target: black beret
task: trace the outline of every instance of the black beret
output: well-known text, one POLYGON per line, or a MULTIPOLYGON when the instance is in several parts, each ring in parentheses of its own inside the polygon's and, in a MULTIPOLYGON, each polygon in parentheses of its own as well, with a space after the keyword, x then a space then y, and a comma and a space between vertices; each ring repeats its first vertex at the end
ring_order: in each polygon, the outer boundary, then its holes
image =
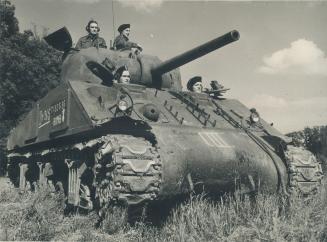
POLYGON ((200 76, 194 76, 196 77, 192 77, 188 82, 187 85, 187 89, 191 91, 193 91, 192 87, 193 87, 194 84, 198 82, 202 82, 202 77, 200 76))
POLYGON ((120 32, 120 33, 124 30, 128 28, 130 28, 130 24, 123 24, 118 27, 118 32, 120 32))

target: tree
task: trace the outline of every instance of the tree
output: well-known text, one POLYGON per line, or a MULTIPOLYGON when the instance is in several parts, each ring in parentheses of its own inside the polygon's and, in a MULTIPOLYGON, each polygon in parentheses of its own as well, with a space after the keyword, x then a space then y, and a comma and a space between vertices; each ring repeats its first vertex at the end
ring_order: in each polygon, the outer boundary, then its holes
POLYGON ((61 58, 61 54, 56 51, 44 42, 36 39, 31 39, 29 34, 23 33, 25 34, 16 34, 0 42, 0 77, 1 81, 0 86, 1 102, 4 107, 2 119, 17 121, 20 115, 31 108, 31 104, 42 97, 52 88, 59 84, 60 78, 59 78, 61 58))
POLYGON ((39 36, 35 36, 31 30, 28 30, 23 33, 18 33, 18 22, 14 14, 15 7, 8 1, 0 0, 0 37, 0 108, 0 174, 6 165, 4 161, 5 155, 6 137, 8 136, 10 129, 16 125, 19 119, 23 117, 31 108, 33 103, 42 97, 51 89, 58 85, 60 80, 61 53, 57 51, 45 43, 39 36))
POLYGON ((14 15, 15 11, 15 7, 7 0, 0 0, 0 39, 8 37, 18 33, 19 29, 18 25, 18 21, 17 19, 14 15))
POLYGON ((290 133, 286 135, 292 137, 293 141, 293 145, 300 146, 302 146, 309 150, 316 155, 317 159, 322 163, 323 170, 326 171, 327 169, 327 126, 317 126, 312 128, 306 127, 304 130, 290 133))
POLYGON ((305 145, 309 150, 315 154, 318 154, 321 150, 322 146, 321 142, 320 127, 316 127, 310 128, 306 127, 303 132, 304 132, 305 141, 305 145))

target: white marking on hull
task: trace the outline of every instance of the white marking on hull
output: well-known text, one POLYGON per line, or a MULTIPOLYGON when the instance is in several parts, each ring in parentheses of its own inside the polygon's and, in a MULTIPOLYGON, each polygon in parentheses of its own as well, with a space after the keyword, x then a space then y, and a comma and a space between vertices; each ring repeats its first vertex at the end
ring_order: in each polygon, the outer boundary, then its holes
POLYGON ((232 148, 232 146, 231 146, 223 139, 219 133, 215 132, 198 132, 199 135, 206 145, 210 147, 225 148, 232 148))
POLYGON ((197 133, 199 134, 199 135, 206 144, 207 145, 211 147, 213 147, 213 144, 209 143, 207 139, 202 132, 197 133))
POLYGON ((44 123, 37 128, 41 128, 46 125, 50 123, 50 121, 49 121, 45 123, 44 123))

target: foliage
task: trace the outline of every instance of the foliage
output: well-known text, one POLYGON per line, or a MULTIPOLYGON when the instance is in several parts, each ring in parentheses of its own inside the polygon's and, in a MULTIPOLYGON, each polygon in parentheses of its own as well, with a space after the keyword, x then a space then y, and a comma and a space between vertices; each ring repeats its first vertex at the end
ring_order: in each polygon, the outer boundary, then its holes
POLYGON ((133 226, 122 222, 124 215, 123 211, 113 211, 112 216, 106 218, 105 222, 98 229, 94 226, 97 220, 97 215, 93 213, 86 215, 63 216, 63 197, 59 194, 53 194, 45 187, 34 193, 28 192, 20 195, 13 187, 3 188, 0 182, 0 230, 6 231, 6 239, 11 240, 97 241, 327 241, 327 207, 326 180, 322 192, 306 199, 296 196, 289 198, 265 194, 258 194, 254 200, 247 197, 227 196, 216 202, 210 201, 201 196, 193 197, 188 201, 178 206, 161 226, 155 226, 144 223, 137 223, 133 226))
POLYGON ((325 153, 327 151, 323 148, 327 146, 327 126, 316 126, 311 128, 307 127, 302 131, 298 131, 287 134, 288 136, 293 138, 293 143, 294 141, 297 146, 303 146, 305 147, 315 154, 321 153, 325 153))
POLYGON ((25 113, 30 110, 34 102, 42 97, 51 89, 58 85, 60 78, 61 54, 45 43, 40 36, 36 36, 33 32, 29 30, 22 33, 18 33, 18 22, 14 15, 15 7, 8 1, 1 0, 0 3, 0 64, 0 129, 0 175, 3 171, 5 166, 5 154, 6 138, 9 134, 9 130, 15 126, 20 118, 22 118, 25 113))
POLYGON ((315 154, 316 154, 320 151, 322 146, 321 142, 321 138, 320 127, 318 127, 310 128, 306 127, 303 132, 304 133, 305 141, 305 146, 311 151, 315 154))
POLYGON ((64 217, 64 198, 63 194, 57 194, 53 193, 46 187, 40 187, 38 191, 34 193, 29 192, 21 194, 11 186, 6 189, 2 189, 1 193, 0 207, 2 211, 0 215, 0 227, 5 228, 7 232, 7 240, 28 240, 47 241, 54 237, 58 232, 58 228, 60 233, 66 233, 72 229, 75 230, 78 228, 88 225, 92 220, 90 216, 79 219, 78 217, 64 217))
POLYGON ((23 34, 17 34, 5 39, 0 42, 0 79, 2 80, 0 84, 1 102, 3 106, 2 115, 2 119, 16 121, 22 113, 31 108, 31 104, 46 94, 48 90, 54 87, 59 83, 60 61, 60 55, 45 43, 35 39, 31 39, 29 35, 25 33, 23 34))
POLYGON ((16 17, 14 15, 15 11, 15 7, 7 0, 0 0, 0 39, 5 38, 6 38, 15 34, 18 33, 19 28, 18 25, 18 21, 16 17))
POLYGON ((315 154, 318 158, 318 159, 322 164, 324 169, 326 170, 327 168, 327 126, 318 126, 311 128, 307 127, 302 131, 293 132, 286 135, 293 138, 293 143, 298 146, 302 146, 306 148, 315 154))

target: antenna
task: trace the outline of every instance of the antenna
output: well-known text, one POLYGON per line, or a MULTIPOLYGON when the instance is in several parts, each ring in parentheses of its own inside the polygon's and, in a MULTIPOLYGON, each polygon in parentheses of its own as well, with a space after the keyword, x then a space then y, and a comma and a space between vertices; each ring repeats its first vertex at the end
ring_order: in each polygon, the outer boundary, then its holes
POLYGON ((114 6, 114 0, 112 0, 112 16, 113 30, 113 36, 115 40, 115 21, 114 6))

